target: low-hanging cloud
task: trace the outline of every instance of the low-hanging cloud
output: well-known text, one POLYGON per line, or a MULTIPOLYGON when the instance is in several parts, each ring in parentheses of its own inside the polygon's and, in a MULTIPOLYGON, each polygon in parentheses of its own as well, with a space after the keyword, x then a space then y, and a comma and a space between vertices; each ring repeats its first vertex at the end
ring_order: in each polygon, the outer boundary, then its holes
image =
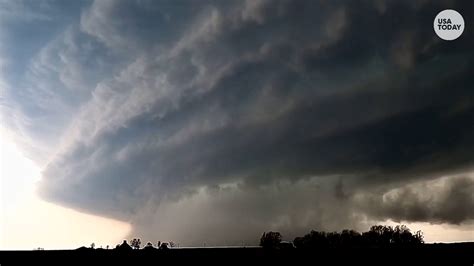
MULTIPOLYGON (((474 117, 473 90, 472 22, 466 19, 466 30, 459 40, 444 43, 432 31, 432 19, 445 6, 444 2, 400 1, 327 2, 323 1, 207 1, 198 3, 183 1, 96 1, 81 14, 79 23, 46 49, 30 70, 34 74, 48 66, 52 49, 58 49, 66 67, 47 72, 57 76, 56 89, 62 86, 70 91, 52 92, 58 101, 66 102, 75 119, 61 123, 61 137, 45 170, 39 192, 46 199, 86 211, 130 221, 136 234, 177 239, 182 243, 254 241, 255 234, 267 229, 284 230, 293 235, 315 228, 334 230, 346 227, 360 228, 366 219, 386 219, 453 223, 458 224, 474 219, 468 207, 473 204, 468 190, 459 190, 463 181, 472 186, 470 179, 457 179, 440 190, 443 197, 422 199, 406 185, 472 170, 474 145, 472 138, 474 117), (381 196, 389 199, 379 204, 371 203, 381 196), (449 201, 456 201, 463 209, 449 205, 449 201), (387 191, 398 191, 395 197, 387 191)), ((468 3, 456 0, 450 5, 468 18, 473 15, 468 3)), ((42 75, 32 75, 38 85, 42 75)))
POLYGON ((359 196, 357 200, 360 206, 366 210, 372 217, 376 217, 380 219, 390 219, 396 221, 429 221, 433 223, 442 223, 459 224, 474 219, 474 178, 471 176, 456 176, 454 177, 446 177, 435 180, 406 185, 398 188, 392 189, 382 194, 376 195, 369 194, 359 196))

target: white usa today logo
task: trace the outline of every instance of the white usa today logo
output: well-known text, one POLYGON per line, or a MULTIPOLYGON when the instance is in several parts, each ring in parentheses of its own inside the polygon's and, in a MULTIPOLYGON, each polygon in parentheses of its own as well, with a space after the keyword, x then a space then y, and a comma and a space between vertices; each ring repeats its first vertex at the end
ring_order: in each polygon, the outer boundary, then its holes
POLYGON ((454 10, 450 9, 447 9, 442 11, 435 17, 434 22, 434 30, 437 35, 442 39, 448 41, 457 39, 463 33, 464 29, 464 20, 461 14, 454 10))

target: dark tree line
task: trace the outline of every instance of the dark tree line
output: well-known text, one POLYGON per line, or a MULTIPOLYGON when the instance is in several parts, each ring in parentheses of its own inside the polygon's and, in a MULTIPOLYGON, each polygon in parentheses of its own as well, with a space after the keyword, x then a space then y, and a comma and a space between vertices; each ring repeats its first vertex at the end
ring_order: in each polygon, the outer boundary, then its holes
POLYGON ((280 233, 278 232, 267 232, 269 233, 264 232, 260 240, 260 246, 265 247, 276 247, 281 243, 282 239, 282 237, 280 233))
MULTIPOLYGON (((330 247, 328 248, 351 247, 410 247, 420 245, 424 243, 423 238, 423 233, 419 231, 412 233, 409 228, 404 225, 394 227, 381 225, 373 225, 369 231, 361 233, 353 230, 344 230, 340 232, 330 232, 312 231, 302 237, 296 237, 293 242, 294 247, 304 249, 330 247)), ((281 241, 282 237, 279 232, 269 232, 263 234, 260 241, 260 245, 265 248, 281 248, 281 241)))

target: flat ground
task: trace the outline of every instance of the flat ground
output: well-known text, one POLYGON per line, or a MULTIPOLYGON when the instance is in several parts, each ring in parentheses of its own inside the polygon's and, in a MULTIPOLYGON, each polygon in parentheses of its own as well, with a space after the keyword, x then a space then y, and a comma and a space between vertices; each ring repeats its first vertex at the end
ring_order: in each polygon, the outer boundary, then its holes
POLYGON ((108 265, 172 265, 178 263, 205 265, 213 264, 222 265, 236 264, 241 265, 255 265, 255 263, 266 265, 332 265, 336 264, 359 265, 474 265, 474 243, 460 243, 458 244, 426 244, 417 248, 352 248, 336 249, 324 248, 309 250, 292 249, 284 250, 265 250, 261 248, 196 248, 161 250, 135 250, 128 252, 118 252, 114 250, 102 250, 98 249, 38 251, 0 251, 0 266, 17 265, 89 265, 93 264, 108 265))

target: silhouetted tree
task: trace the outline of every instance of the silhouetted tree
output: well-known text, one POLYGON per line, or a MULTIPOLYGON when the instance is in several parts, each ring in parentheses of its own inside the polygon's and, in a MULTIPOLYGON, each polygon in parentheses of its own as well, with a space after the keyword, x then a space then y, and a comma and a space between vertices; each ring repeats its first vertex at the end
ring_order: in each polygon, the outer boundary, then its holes
POLYGON ((424 235, 422 231, 421 230, 417 230, 419 231, 416 231, 414 236, 415 240, 414 242, 417 244, 424 244, 424 235))
POLYGON ((150 242, 148 242, 144 248, 144 250, 153 250, 156 248, 154 248, 152 243, 150 242))
POLYGON ((330 240, 326 232, 320 232, 312 230, 310 233, 302 237, 295 238, 294 243, 294 245, 298 248, 305 248, 314 247, 329 246, 330 244, 330 240))
POLYGON ((374 225, 368 231, 361 234, 353 230, 344 230, 340 233, 336 232, 332 232, 328 233, 315 231, 314 230, 302 237, 296 237, 294 240, 295 247, 300 248, 333 247, 345 247, 368 246, 375 247, 400 246, 410 246, 423 244, 423 234, 420 230, 414 234, 404 225, 394 227, 379 225, 374 225))
POLYGON ((90 249, 94 249, 95 247, 95 243, 91 243, 90 247, 92 248, 90 249))
POLYGON ((140 249, 141 241, 142 240, 134 238, 131 242, 131 247, 135 249, 140 249))
POLYGON ((159 249, 164 250, 170 249, 168 247, 168 243, 164 242, 163 243, 162 242, 159 248, 159 249))
POLYGON ((402 226, 396 226, 394 229, 393 243, 399 245, 401 245, 405 246, 423 244, 424 242, 423 237, 423 233, 420 231, 415 232, 415 234, 412 234, 409 228, 404 225, 400 225, 402 226))
POLYGON ((264 248, 277 248, 281 241, 282 237, 280 233, 278 232, 270 232, 272 231, 268 232, 269 233, 264 232, 260 240, 260 246, 262 246, 264 248))
POLYGON ((126 240, 123 240, 123 243, 119 245, 118 244, 116 248, 118 251, 125 252, 132 250, 132 247, 128 244, 126 240))
POLYGON ((346 229, 342 231, 340 235, 340 245, 345 246, 359 246, 361 241, 360 242, 361 234, 353 230, 350 230, 346 229))

